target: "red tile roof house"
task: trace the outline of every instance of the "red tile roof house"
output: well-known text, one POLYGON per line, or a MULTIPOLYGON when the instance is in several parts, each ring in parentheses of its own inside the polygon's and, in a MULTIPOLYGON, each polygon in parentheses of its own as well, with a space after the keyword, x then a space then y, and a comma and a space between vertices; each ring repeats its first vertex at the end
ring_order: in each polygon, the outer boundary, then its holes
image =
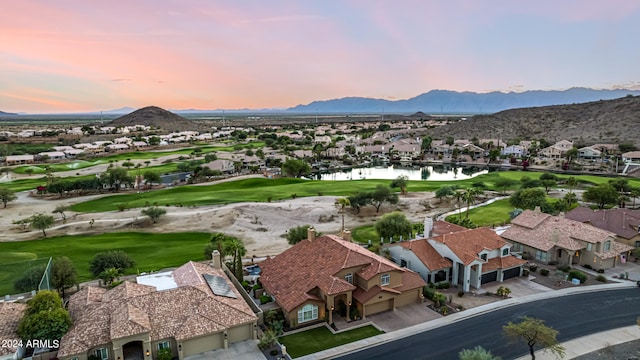
POLYGON ((440 281, 449 281, 467 293, 472 288, 480 289, 482 284, 493 281, 503 281, 509 278, 520 276, 522 272, 522 265, 527 262, 514 256, 510 253, 511 245, 489 228, 478 228, 446 233, 438 236, 401 242, 385 246, 396 263, 418 272, 425 281, 433 283, 440 281))
POLYGON ((256 339, 257 317, 221 268, 218 254, 217 263, 214 255, 214 267, 199 263, 190 262, 170 272, 153 274, 157 276, 166 274, 165 283, 158 287, 126 281, 122 284, 109 290, 88 285, 70 298, 68 307, 74 326, 62 337, 57 356, 62 360, 86 360, 91 354, 103 359, 155 359, 159 349, 169 348, 177 359, 221 348, 227 349, 228 345, 237 342, 256 339))
POLYGON ((555 262, 559 264, 572 266, 574 264, 589 265, 595 269, 604 269, 615 267, 618 258, 622 255, 626 255, 634 248, 616 241, 616 233, 600 229, 588 224, 568 219, 564 215, 554 216, 543 213, 537 210, 526 210, 511 221, 511 226, 500 235, 513 244, 513 251, 521 251, 528 254, 530 259, 543 263, 555 262))
POLYGON ((362 318, 373 314, 422 301, 422 289, 425 283, 416 272, 400 267, 388 260, 363 248, 359 245, 345 240, 335 235, 327 235, 315 238, 315 229, 309 228, 308 237, 274 258, 262 262, 260 280, 266 292, 274 297, 277 304, 282 308, 290 327, 294 328, 324 320, 333 323, 334 310, 346 305, 346 321, 350 320, 351 307, 356 307, 362 318))
POLYGON ((630 246, 636 247, 640 247, 640 210, 620 209, 621 208, 602 210, 592 210, 586 207, 578 207, 566 213, 565 218, 589 224, 596 227, 616 234, 616 240, 630 246))

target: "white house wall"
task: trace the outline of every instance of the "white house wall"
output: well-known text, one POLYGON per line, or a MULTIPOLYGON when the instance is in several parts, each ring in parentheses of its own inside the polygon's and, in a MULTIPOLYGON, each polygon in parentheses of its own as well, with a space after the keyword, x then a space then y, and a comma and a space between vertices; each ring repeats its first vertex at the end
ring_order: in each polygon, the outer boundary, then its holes
POLYGON ((419 274, 424 281, 428 283, 431 282, 429 274, 432 273, 421 260, 417 257, 413 251, 406 249, 402 246, 396 245, 387 248, 396 264, 400 266, 401 259, 407 260, 407 268, 419 274))

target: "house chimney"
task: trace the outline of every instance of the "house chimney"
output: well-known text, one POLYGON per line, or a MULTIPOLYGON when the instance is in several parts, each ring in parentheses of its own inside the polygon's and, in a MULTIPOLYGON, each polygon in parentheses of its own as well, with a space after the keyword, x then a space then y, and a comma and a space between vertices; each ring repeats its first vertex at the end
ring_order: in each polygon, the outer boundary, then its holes
POLYGON ((307 230, 308 236, 307 234, 307 238, 310 242, 311 241, 315 240, 315 229, 313 227, 309 227, 307 230))
POLYGON ((221 268, 221 259, 220 252, 217 250, 213 250, 212 255, 212 266, 217 269, 221 268))
POLYGON ((424 221, 424 237, 426 237, 427 238, 432 236, 433 230, 433 218, 431 217, 426 217, 424 221))
POLYGON ((344 231, 343 229, 342 235, 343 239, 350 242, 352 241, 352 235, 350 230, 345 229, 344 231))
POLYGON ((558 215, 559 218, 563 219, 565 218, 565 214, 564 212, 560 212, 558 215))

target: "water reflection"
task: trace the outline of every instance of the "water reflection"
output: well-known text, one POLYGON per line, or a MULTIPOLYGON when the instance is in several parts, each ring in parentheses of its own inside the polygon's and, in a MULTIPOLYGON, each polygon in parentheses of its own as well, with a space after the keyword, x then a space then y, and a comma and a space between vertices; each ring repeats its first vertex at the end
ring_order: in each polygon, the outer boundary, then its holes
POLYGON ((469 179, 479 175, 488 173, 487 168, 469 167, 462 167, 450 165, 439 165, 435 166, 427 166, 419 168, 412 168, 396 167, 392 166, 386 167, 355 168, 350 170, 319 174, 316 178, 322 180, 350 180, 373 179, 395 179, 399 176, 406 176, 410 180, 430 180, 434 181, 457 180, 469 179))

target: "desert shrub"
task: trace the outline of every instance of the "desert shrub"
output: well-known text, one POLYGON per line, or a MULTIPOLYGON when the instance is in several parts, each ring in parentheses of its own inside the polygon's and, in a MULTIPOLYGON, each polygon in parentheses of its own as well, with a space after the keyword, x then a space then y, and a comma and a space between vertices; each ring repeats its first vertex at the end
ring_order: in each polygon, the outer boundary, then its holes
POLYGON ((251 287, 248 282, 248 281, 245 280, 241 282, 242 285, 245 290, 246 291, 250 291, 251 287))
POLYGON ((537 265, 533 264, 531 266, 530 264, 529 270, 534 273, 537 271, 537 265))
POLYGON ((457 294, 459 297, 463 297, 465 293, 463 293, 465 292, 461 290, 460 291, 459 290, 457 294))
POLYGON ((599 269, 598 268, 597 273, 603 274, 605 271, 604 269, 599 269))
POLYGON ((557 269, 562 271, 566 273, 569 272, 570 268, 568 265, 560 265, 562 266, 557 266, 557 269))
POLYGON ((436 289, 446 289, 450 288, 450 283, 447 281, 443 281, 435 284, 436 289))
POLYGON ((435 290, 434 288, 425 286, 423 289, 423 294, 425 298, 432 300, 436 291, 435 290))
POLYGON ((585 282, 587 279, 587 275, 584 273, 578 270, 573 269, 569 271, 569 278, 572 279, 579 279, 581 284, 585 282))
POLYGON ((265 304, 272 301, 271 297, 267 295, 262 295, 260 298, 260 302, 261 304, 265 304))
POLYGON ((547 276, 549 275, 549 271, 548 269, 544 269, 544 268, 540 270, 540 274, 543 276, 547 276))
POLYGON ((602 282, 607 282, 607 281, 606 277, 602 275, 598 275, 596 278, 597 281, 602 282))
POLYGON ((523 269, 522 274, 522 276, 529 276, 529 272, 530 273, 528 269, 523 269))
POLYGON ((262 350, 266 349, 272 346, 277 340, 277 335, 274 331, 270 330, 266 330, 260 340, 258 344, 258 347, 262 350))

